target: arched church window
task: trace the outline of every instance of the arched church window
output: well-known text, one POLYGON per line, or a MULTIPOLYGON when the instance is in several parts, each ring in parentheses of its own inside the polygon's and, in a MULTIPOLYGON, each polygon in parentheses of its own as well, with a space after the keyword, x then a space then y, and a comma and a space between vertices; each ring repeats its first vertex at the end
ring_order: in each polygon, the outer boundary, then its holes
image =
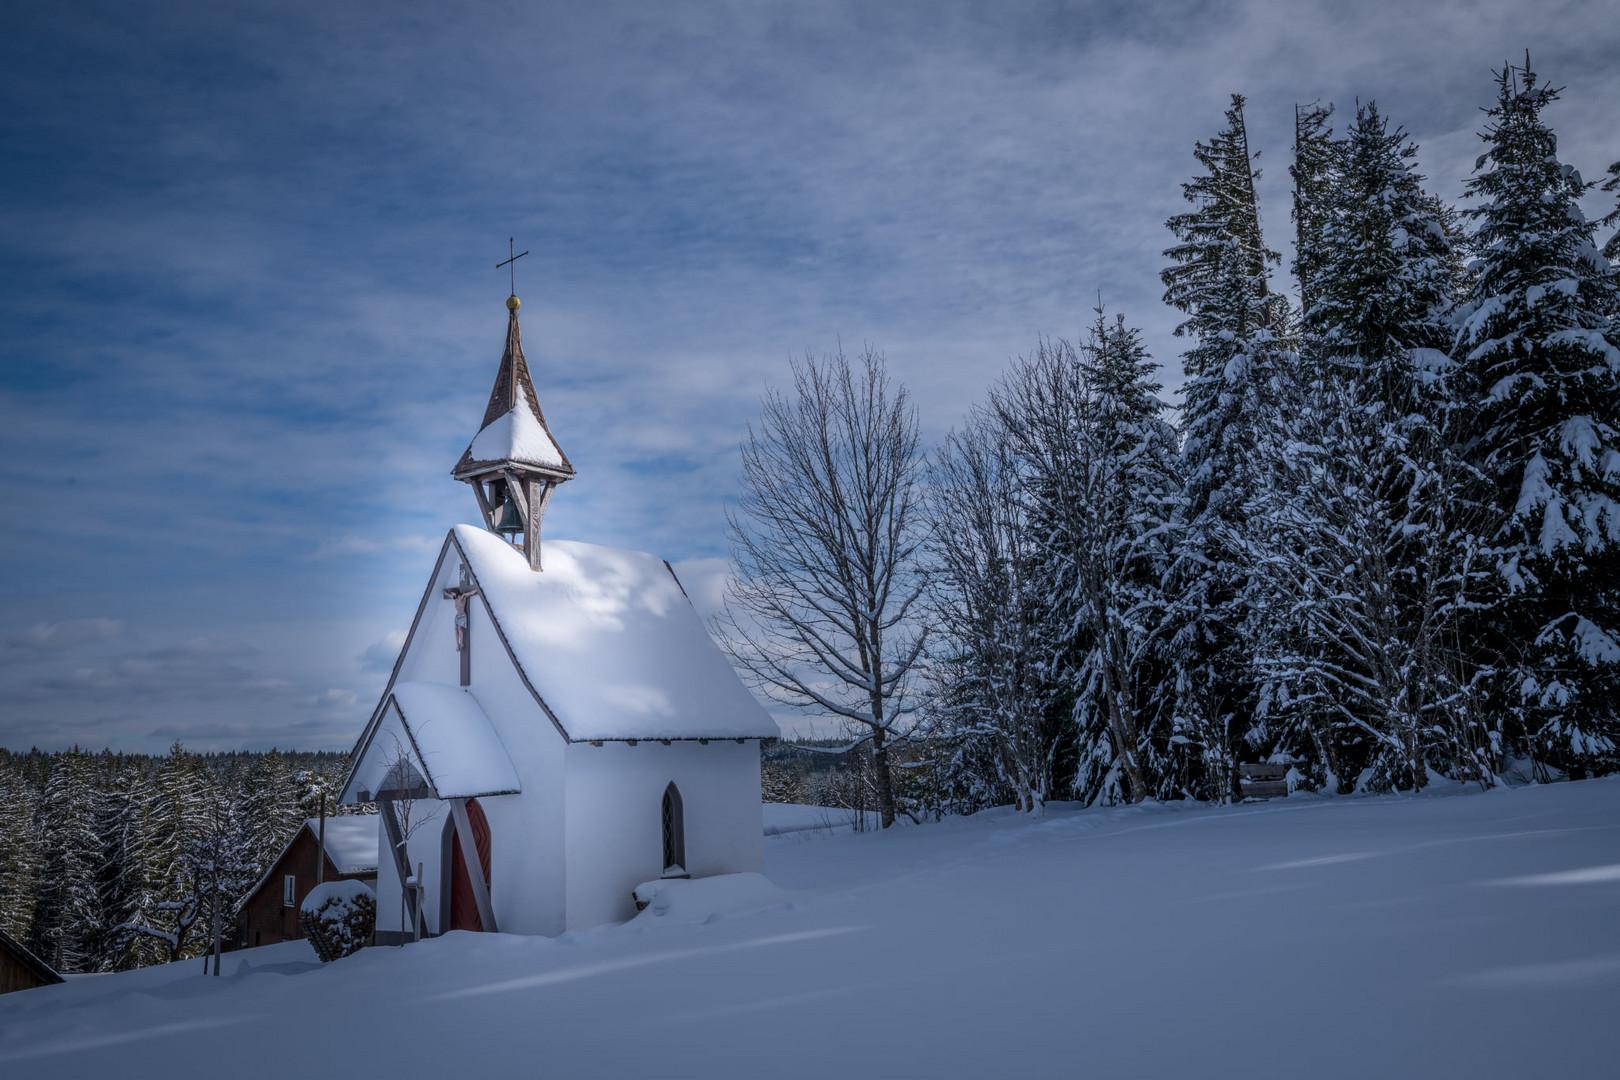
POLYGON ((686 857, 684 847, 684 820, 681 796, 675 784, 671 782, 667 787, 663 797, 662 808, 663 872, 665 876, 686 876, 686 857))

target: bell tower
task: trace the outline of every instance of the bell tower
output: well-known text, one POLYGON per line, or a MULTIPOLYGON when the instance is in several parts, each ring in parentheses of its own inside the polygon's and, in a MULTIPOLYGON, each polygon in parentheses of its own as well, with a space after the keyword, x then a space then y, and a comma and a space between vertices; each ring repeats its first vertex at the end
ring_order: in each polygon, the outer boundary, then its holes
POLYGON ((541 522, 556 486, 574 477, 576 471, 550 431, 542 412, 522 348, 518 314, 521 302, 514 292, 506 301, 509 317, 505 348, 480 429, 452 471, 453 478, 472 485, 486 528, 499 534, 524 551, 531 569, 541 571, 541 522))

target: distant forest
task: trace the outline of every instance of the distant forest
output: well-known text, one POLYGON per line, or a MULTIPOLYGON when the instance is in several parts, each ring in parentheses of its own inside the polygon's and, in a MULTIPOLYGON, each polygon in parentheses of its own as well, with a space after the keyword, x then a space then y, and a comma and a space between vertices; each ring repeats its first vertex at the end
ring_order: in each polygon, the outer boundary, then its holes
POLYGON ((329 816, 373 808, 335 807, 333 798, 348 769, 347 754, 272 751, 196 754, 177 744, 165 756, 80 751, 14 753, 0 749, 0 927, 63 973, 118 971, 206 953, 216 932, 230 934, 236 904, 268 868, 306 817, 317 816, 324 794, 329 816))
MULTIPOLYGON (((237 904, 265 873, 305 819, 317 816, 324 793, 329 816, 376 812, 373 805, 338 807, 334 800, 349 767, 347 753, 282 751, 197 754, 177 744, 165 755, 0 750, 0 927, 63 973, 119 971, 204 954, 211 946, 215 914, 228 940, 237 904)), ((812 752, 779 745, 765 749, 763 762, 765 801, 799 801, 856 810, 873 807, 869 755, 821 753, 839 744, 822 741, 812 752)))

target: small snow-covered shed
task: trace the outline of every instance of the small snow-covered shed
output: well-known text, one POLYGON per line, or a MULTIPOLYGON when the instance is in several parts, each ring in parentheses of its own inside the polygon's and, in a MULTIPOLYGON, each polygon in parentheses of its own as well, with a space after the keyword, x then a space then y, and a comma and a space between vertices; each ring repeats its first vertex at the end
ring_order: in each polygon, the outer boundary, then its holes
POLYGON ((299 906, 319 881, 356 880, 375 887, 379 863, 378 824, 374 816, 327 817, 323 824, 316 818, 306 819, 260 880, 248 892, 238 904, 236 919, 236 948, 274 944, 304 937, 297 915, 299 906))
POLYGON ((779 734, 775 724, 746 690, 703 626, 669 564, 650 555, 579 542, 548 541, 541 556, 540 524, 553 492, 575 472, 546 423, 524 357, 513 295, 505 351, 482 426, 452 473, 473 487, 484 524, 456 526, 444 540, 423 598, 377 707, 355 746, 343 801, 378 801, 383 857, 379 877, 378 941, 463 928, 549 935, 633 916, 635 885, 660 876, 700 876, 763 869, 759 747, 779 734))

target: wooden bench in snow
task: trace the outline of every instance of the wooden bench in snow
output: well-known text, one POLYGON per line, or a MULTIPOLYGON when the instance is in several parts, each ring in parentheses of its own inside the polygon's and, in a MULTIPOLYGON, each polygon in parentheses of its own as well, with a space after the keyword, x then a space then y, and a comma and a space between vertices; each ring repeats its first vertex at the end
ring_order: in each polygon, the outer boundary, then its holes
POLYGON ((1268 799, 1276 797, 1287 797, 1289 791, 1286 777, 1290 766, 1285 764, 1257 763, 1241 763, 1239 767, 1240 787, 1245 799, 1268 799))

